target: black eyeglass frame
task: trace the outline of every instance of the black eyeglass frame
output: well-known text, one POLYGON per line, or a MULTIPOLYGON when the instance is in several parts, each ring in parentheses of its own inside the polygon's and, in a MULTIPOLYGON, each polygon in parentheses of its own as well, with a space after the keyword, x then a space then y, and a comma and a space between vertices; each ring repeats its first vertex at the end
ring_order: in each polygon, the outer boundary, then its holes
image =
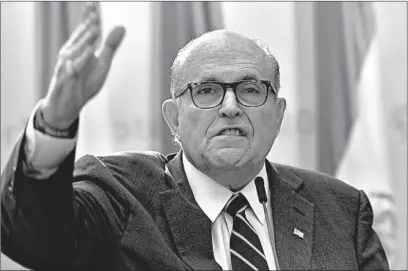
POLYGON ((272 81, 264 80, 244 80, 242 81, 238 81, 233 83, 229 83, 213 81, 204 81, 196 83, 189 83, 183 91, 175 97, 175 99, 179 98, 181 96, 188 90, 190 90, 190 95, 191 99, 196 107, 203 109, 209 109, 214 108, 222 104, 226 94, 227 90, 227 88, 232 88, 233 92, 238 103, 246 107, 259 107, 265 104, 268 98, 269 90, 276 96, 277 95, 276 91, 271 82, 272 81), (219 103, 214 106, 208 107, 202 107, 197 105, 193 97, 193 88, 204 83, 215 83, 220 85, 223 89, 223 94, 222 98, 219 103), (236 90, 238 85, 245 82, 254 83, 262 83, 267 86, 267 91, 265 99, 260 105, 252 106, 242 103, 237 95, 236 90))

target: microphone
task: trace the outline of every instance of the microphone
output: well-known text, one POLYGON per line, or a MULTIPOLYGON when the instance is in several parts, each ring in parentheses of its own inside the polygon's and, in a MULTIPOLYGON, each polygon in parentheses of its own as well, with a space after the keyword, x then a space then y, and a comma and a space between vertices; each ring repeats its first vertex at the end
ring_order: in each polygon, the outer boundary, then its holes
POLYGON ((281 270, 280 269, 278 262, 277 255, 275 247, 274 237, 272 229, 271 220, 267 211, 267 207, 266 205, 267 201, 267 197, 264 184, 264 181, 262 177, 259 176, 255 178, 255 183, 258 197, 259 201, 263 206, 266 221, 269 235, 272 241, 271 247, 272 247, 275 263, 277 270, 281 270))
POLYGON ((267 202, 267 198, 265 189, 264 185, 264 181, 263 178, 258 176, 258 177, 255 178, 255 183, 257 191, 259 202, 262 204, 267 202))

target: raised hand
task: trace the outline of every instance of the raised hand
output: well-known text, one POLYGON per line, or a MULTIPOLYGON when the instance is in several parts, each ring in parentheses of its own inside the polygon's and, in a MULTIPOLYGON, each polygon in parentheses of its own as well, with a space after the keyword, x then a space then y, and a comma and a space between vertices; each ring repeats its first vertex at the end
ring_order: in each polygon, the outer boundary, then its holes
POLYGON ((86 3, 84 7, 84 18, 81 24, 74 30, 69 39, 62 47, 59 53, 57 62, 47 95, 42 106, 44 120, 51 126, 60 130, 68 128, 75 120, 86 103, 100 91, 107 77, 114 55, 124 36, 126 30, 122 27, 115 27, 108 35, 98 52, 95 52, 97 43, 101 38, 100 23, 100 19, 94 3, 86 3))

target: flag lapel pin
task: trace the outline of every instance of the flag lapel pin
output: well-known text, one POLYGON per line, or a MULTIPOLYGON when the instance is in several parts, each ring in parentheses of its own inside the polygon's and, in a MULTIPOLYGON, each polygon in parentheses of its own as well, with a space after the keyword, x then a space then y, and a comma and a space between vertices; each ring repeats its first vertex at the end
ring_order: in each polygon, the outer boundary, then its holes
POLYGON ((302 240, 304 237, 304 233, 296 228, 295 228, 293 232, 293 234, 301 238, 302 240))

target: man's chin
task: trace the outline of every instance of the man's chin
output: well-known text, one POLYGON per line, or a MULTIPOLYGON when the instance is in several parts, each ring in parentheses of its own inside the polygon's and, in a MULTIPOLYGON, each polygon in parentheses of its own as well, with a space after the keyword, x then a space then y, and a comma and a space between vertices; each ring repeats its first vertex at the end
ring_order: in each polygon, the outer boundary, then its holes
POLYGON ((240 165, 244 156, 245 151, 243 149, 233 148, 223 148, 217 150, 209 156, 211 162, 215 167, 222 168, 232 168, 240 165))

